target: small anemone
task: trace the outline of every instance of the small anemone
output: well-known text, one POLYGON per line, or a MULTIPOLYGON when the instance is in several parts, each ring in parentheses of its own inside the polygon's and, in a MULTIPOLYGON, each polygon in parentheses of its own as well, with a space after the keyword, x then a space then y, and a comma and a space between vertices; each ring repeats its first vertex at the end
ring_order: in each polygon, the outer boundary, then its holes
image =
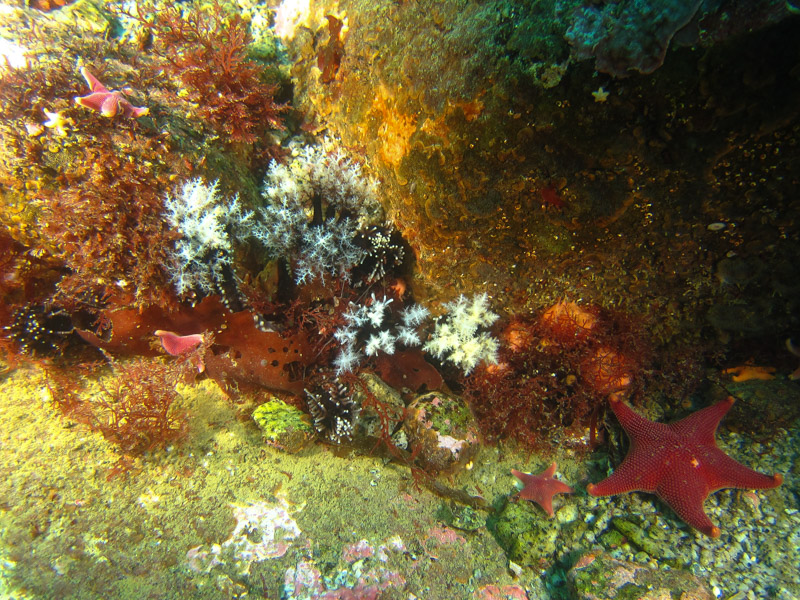
POLYGON ((373 225, 360 231, 356 237, 355 244, 363 250, 364 256, 353 272, 354 281, 360 283, 371 284, 400 269, 406 258, 405 242, 400 232, 388 223, 381 225, 373 225))

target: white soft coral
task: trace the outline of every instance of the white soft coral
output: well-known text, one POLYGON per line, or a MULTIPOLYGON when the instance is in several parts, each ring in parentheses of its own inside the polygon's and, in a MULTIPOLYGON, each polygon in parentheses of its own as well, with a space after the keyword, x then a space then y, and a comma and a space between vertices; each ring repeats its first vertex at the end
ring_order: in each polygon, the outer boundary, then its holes
POLYGON ((451 362, 468 374, 481 362, 497 364, 498 341, 485 331, 480 331, 480 327, 488 327, 500 317, 490 310, 488 296, 484 293, 469 300, 462 295, 457 299, 445 305, 447 312, 436 324, 435 329, 423 349, 439 359, 451 362))
POLYGON ((383 218, 382 206, 377 199, 375 182, 364 175, 360 166, 347 157, 330 142, 326 140, 321 146, 307 147, 299 150, 287 166, 272 162, 264 180, 263 196, 267 204, 261 208, 258 228, 253 234, 272 258, 287 258, 296 270, 295 276, 298 283, 306 283, 315 278, 324 280, 325 276, 346 277, 349 270, 365 259, 366 251, 354 243, 358 231, 363 227, 381 222, 383 218))
POLYGON ((225 203, 220 196, 217 181, 209 185, 198 178, 186 182, 172 195, 165 198, 164 202, 166 219, 181 236, 172 253, 173 264, 169 270, 179 294, 185 294, 197 290, 205 294, 211 293, 218 284, 223 270, 222 265, 230 263, 230 255, 233 249, 232 237, 245 235, 253 214, 241 211, 237 196, 225 203))

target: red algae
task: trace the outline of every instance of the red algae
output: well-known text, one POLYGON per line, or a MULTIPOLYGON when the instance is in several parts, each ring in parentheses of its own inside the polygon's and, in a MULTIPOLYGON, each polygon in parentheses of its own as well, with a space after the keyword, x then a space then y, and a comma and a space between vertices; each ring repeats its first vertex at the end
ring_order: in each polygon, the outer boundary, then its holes
POLYGON ((604 407, 608 394, 642 385, 642 367, 649 357, 649 342, 632 319, 595 308, 586 309, 572 302, 559 302, 538 315, 516 315, 500 333, 501 344, 498 365, 482 365, 465 382, 465 395, 480 425, 482 434, 489 442, 510 438, 534 448, 561 446, 590 449, 597 412, 604 407))
POLYGON ((559 301, 543 312, 540 318, 543 333, 558 343, 567 345, 578 343, 590 334, 597 324, 596 308, 582 306, 573 301, 559 301))

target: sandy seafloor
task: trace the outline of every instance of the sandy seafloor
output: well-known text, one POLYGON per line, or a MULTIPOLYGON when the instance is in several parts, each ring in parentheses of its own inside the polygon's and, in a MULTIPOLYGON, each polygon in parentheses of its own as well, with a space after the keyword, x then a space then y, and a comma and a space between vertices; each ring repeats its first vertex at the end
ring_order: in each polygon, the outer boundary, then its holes
MULTIPOLYGON (((755 493, 720 491, 706 502, 707 511, 724 532, 718 541, 693 533, 652 496, 633 494, 607 499, 592 499, 585 494, 587 460, 558 455, 560 477, 575 487, 577 494, 556 498, 555 561, 543 561, 544 569, 514 567, 485 525, 469 532, 448 526, 438 518, 446 501, 416 484, 407 467, 314 444, 293 456, 264 445, 258 429, 209 380, 181 390, 183 404, 191 416, 189 437, 179 446, 138 459, 128 473, 107 479, 119 455, 100 435, 70 422, 55 412, 37 369, 21 367, 7 374, 0 385, 0 598, 349 598, 374 597, 344 590, 375 585, 386 598, 570 598, 564 572, 581 551, 600 550, 601 535, 612 517, 635 513, 655 524, 662 532, 663 556, 657 559, 626 543, 610 551, 614 557, 636 560, 657 569, 669 569, 670 556, 681 558, 720 598, 800 598, 800 518, 796 482, 800 432, 783 433, 767 444, 755 444, 720 428, 719 445, 742 462, 766 472, 783 472, 787 480, 780 489, 755 493)), ((537 457, 502 446, 483 448, 470 470, 443 480, 448 486, 479 494, 495 505, 516 490, 510 467, 538 473, 552 457, 537 457)))

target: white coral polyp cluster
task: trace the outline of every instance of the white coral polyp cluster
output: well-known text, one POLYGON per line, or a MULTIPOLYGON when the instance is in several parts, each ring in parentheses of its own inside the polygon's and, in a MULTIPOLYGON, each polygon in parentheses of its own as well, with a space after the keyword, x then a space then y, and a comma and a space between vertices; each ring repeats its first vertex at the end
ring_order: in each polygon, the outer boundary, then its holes
POLYGON ((242 211, 237 195, 226 203, 219 195, 218 180, 209 185, 197 178, 186 182, 171 196, 167 196, 164 201, 167 220, 182 237, 176 242, 173 254, 173 263, 170 273, 178 292, 183 295, 196 290, 204 294, 216 293, 224 277, 223 270, 225 265, 230 265, 232 246, 231 236, 235 236, 246 227, 253 215, 242 211))
POLYGON ((272 162, 266 175, 262 194, 267 203, 260 211, 260 222, 253 234, 273 258, 292 258, 297 283, 307 283, 318 277, 324 281, 326 275, 346 278, 350 269, 365 259, 366 251, 353 243, 359 230, 369 225, 382 222, 382 209, 377 199, 374 182, 363 174, 361 167, 328 142, 320 146, 302 148, 288 164, 272 162))
POLYGON ((467 375, 481 362, 496 364, 497 360, 499 343, 490 333, 482 329, 490 326, 500 317, 490 310, 488 295, 484 293, 469 300, 462 295, 457 299, 444 305, 446 310, 445 315, 436 323, 434 332, 422 348, 440 360, 452 362, 467 375))
POLYGON ((388 318, 390 314, 389 307, 393 299, 377 298, 373 294, 368 304, 352 304, 347 312, 343 314, 346 324, 335 332, 334 336, 340 345, 340 350, 334 362, 338 375, 352 371, 358 366, 364 356, 376 356, 380 351, 390 355, 395 353, 397 345, 409 347, 419 345, 421 341, 417 329, 425 320, 429 314, 428 309, 418 304, 410 305, 399 312, 400 323, 392 322, 388 318))

